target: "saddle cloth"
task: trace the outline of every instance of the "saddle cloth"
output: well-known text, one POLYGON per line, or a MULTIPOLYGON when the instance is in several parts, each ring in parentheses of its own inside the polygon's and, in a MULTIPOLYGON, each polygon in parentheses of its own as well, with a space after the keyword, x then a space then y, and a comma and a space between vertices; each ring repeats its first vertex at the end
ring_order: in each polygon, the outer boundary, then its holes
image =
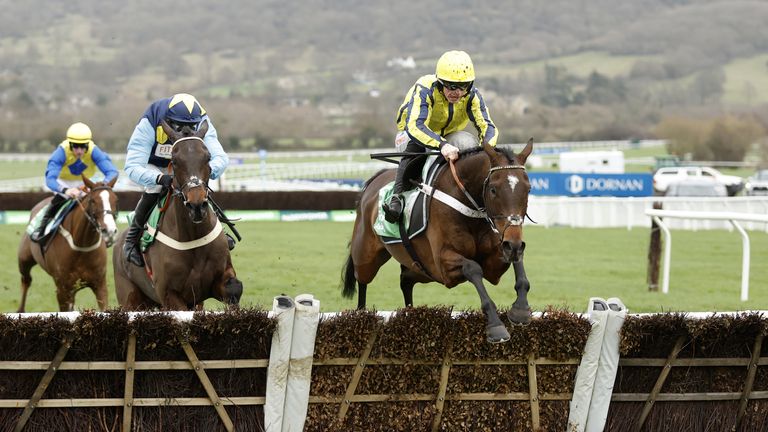
MULTIPOLYGON (((44 232, 43 238, 47 237, 56 231, 63 221, 67 214, 73 209, 76 204, 76 200, 72 199, 69 199, 60 207, 55 216, 48 224, 44 232)), ((30 235, 40 226, 43 217, 50 206, 50 203, 39 210, 26 227, 26 233, 30 235)))
MULTIPOLYGON (((403 212, 403 218, 409 240, 420 234, 427 228, 429 216, 428 211, 430 199, 426 199, 424 194, 420 192, 419 188, 414 188, 403 193, 405 204, 403 212)), ((398 223, 390 223, 385 220, 382 205, 390 200, 395 181, 389 183, 380 189, 378 200, 378 213, 373 228, 385 244, 390 244, 402 242, 398 223)), ((436 163, 438 157, 433 155, 428 157, 422 170, 422 178, 427 179, 424 183, 431 185, 434 181, 439 170, 444 164, 436 163)))

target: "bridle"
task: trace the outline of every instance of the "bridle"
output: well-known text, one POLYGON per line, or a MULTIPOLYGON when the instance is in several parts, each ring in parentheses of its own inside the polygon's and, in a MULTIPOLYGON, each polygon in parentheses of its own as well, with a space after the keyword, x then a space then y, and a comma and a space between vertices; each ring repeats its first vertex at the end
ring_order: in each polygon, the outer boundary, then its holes
MULTIPOLYGON (((173 191, 173 196, 180 197, 184 205, 186 206, 190 203, 187 197, 187 193, 192 189, 200 187, 204 189, 205 196, 203 203, 207 203, 209 196, 209 189, 203 180, 196 176, 190 176, 188 180, 177 189, 173 191)), ((175 141, 172 146, 174 146, 180 142, 188 140, 196 140, 204 143, 203 138, 192 136, 194 137, 183 137, 175 141)))
MULTIPOLYGON (((89 190, 88 194, 82 199, 76 199, 77 204, 78 204, 90 225, 99 233, 101 237, 109 237, 106 229, 99 224, 98 218, 98 214, 94 215, 92 209, 94 199, 93 197, 95 192, 102 190, 112 191, 112 187, 105 185, 97 186, 89 190), (87 206, 82 203, 87 200, 87 206)), ((101 211, 102 217, 107 214, 112 215, 115 220, 117 220, 119 211, 110 209, 104 209, 101 211)), ((118 207, 116 204, 116 210, 118 207)))
MULTIPOLYGON (((507 229, 514 226, 522 226, 526 215, 515 214, 509 215, 488 215, 486 208, 479 205, 468 192, 459 178, 455 168, 454 161, 449 161, 454 180, 460 189, 477 211, 485 214, 484 218, 488 223, 492 231, 498 236, 501 242, 503 242, 503 236, 507 229), (506 221, 503 230, 500 232, 493 221, 502 219, 506 221)), ((481 195, 484 203, 488 202, 486 198, 487 187, 491 176, 494 172, 502 170, 512 170, 519 169, 525 171, 526 169, 524 165, 515 164, 511 165, 503 165, 490 168, 483 182, 482 194, 481 195)))

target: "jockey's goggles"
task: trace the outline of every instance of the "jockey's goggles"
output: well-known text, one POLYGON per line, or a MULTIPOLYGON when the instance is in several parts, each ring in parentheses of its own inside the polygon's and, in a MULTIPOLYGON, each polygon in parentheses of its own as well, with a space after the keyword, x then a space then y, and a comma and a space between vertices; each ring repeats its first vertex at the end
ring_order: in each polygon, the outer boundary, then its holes
POLYGON ((170 127, 175 131, 177 132, 181 132, 184 127, 188 127, 193 130, 193 131, 197 129, 197 123, 182 122, 178 122, 173 120, 168 120, 167 122, 170 127))
POLYGON ((86 143, 76 143, 70 142, 70 147, 73 149, 81 149, 85 150, 88 148, 88 144, 86 143))
POLYGON ((467 82, 453 82, 449 81, 439 80, 440 84, 447 89, 451 91, 460 90, 467 92, 472 86, 473 81, 467 82))

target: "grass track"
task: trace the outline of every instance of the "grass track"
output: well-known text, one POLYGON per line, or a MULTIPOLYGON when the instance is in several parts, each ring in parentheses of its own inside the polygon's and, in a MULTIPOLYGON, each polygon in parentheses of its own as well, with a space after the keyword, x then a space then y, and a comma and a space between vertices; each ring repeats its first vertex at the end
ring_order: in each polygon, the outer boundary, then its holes
MULTIPOLYGON (((582 312, 590 296, 620 297, 633 312, 684 311, 726 311, 768 308, 768 267, 761 264, 768 261, 768 232, 750 231, 752 255, 750 301, 739 302, 741 267, 741 240, 738 233, 725 231, 673 231, 673 243, 670 294, 648 292, 646 286, 646 260, 649 230, 544 228, 527 225, 526 230, 526 268, 532 288, 528 298, 535 311, 552 305, 582 312)), ((284 293, 292 296, 309 292, 320 299, 323 312, 354 308, 357 300, 341 299, 339 285, 341 266, 345 262, 352 224, 335 222, 244 222, 237 225, 245 240, 233 252, 234 265, 245 286, 242 304, 270 307, 273 296, 284 293)), ((14 312, 19 304, 19 276, 16 263, 16 252, 23 227, 19 225, 0 225, 0 258, 5 265, 0 267, 0 312, 14 312)), ((449 290, 435 283, 415 286, 414 301, 418 304, 452 304, 458 309, 479 308, 479 302, 474 288, 466 283, 449 290)), ((391 260, 382 269, 368 290, 368 305, 379 310, 392 310, 402 306, 402 297, 398 285, 398 266, 391 260)), ((31 312, 57 310, 53 282, 40 268, 35 266, 27 310, 31 312)), ((513 273, 510 269, 498 286, 489 286, 489 293, 500 307, 508 307, 514 300, 513 273)), ((80 291, 76 299, 77 308, 95 308, 95 298, 89 290, 80 291)), ((110 258, 109 272, 110 304, 116 306, 110 258)), ((207 309, 220 309, 219 302, 208 300, 207 309)))

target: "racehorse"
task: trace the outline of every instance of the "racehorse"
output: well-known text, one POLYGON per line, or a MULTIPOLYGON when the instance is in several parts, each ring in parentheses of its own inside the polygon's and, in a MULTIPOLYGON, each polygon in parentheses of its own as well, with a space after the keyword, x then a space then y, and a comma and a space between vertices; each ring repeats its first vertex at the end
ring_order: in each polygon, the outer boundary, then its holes
MULTIPOLYGON (((108 305, 108 294, 106 280, 106 272, 107 248, 113 244, 118 231, 115 220, 118 209, 116 195, 112 189, 117 177, 107 184, 91 181, 83 176, 83 181, 87 191, 86 195, 78 200, 70 213, 66 216, 48 243, 44 240, 39 244, 31 241, 28 234, 23 235, 18 252, 18 264, 21 275, 21 300, 18 312, 24 312, 28 290, 32 281, 31 270, 38 263, 54 280, 60 311, 73 311, 76 292, 88 286, 94 293, 100 310, 105 310, 108 305)), ((30 221, 52 199, 47 198, 34 206, 31 212, 30 221)))
POLYGON ((167 310, 189 310, 202 308, 205 299, 214 298, 234 307, 238 304, 242 293, 242 284, 237 278, 232 264, 227 240, 220 222, 209 201, 210 154, 204 144, 203 138, 208 129, 207 121, 196 131, 186 125, 179 133, 163 121, 162 128, 173 143, 170 165, 174 175, 172 191, 167 198, 167 206, 157 228, 154 243, 144 253, 145 267, 139 267, 129 263, 122 252, 127 230, 120 234, 113 253, 113 262, 116 292, 119 303, 125 310, 142 310, 160 308, 167 310))
POLYGON ((508 312, 509 319, 515 323, 528 323, 531 316, 527 298, 530 285, 524 270, 523 255, 525 244, 522 238, 522 225, 526 216, 530 184, 525 168, 525 163, 532 150, 532 138, 518 155, 486 144, 463 152, 450 171, 443 167, 436 177, 433 187, 433 196, 428 206, 429 221, 426 231, 410 240, 413 253, 409 252, 402 243, 385 244, 373 230, 379 210, 379 190, 394 179, 395 170, 381 170, 365 183, 357 209, 349 255, 342 272, 343 296, 350 298, 354 296, 356 281, 358 286, 358 309, 365 308, 367 284, 371 283, 381 266, 393 256, 401 265, 400 284, 406 307, 413 306, 413 288, 416 283, 438 282, 450 288, 467 280, 474 285, 481 299, 481 307, 486 317, 486 336, 490 343, 509 341, 510 335, 498 315, 496 305, 487 293, 483 278, 495 285, 512 264, 515 271, 515 289, 518 297, 508 312), (435 190, 449 195, 461 204, 446 204, 450 199, 437 200, 435 190))

